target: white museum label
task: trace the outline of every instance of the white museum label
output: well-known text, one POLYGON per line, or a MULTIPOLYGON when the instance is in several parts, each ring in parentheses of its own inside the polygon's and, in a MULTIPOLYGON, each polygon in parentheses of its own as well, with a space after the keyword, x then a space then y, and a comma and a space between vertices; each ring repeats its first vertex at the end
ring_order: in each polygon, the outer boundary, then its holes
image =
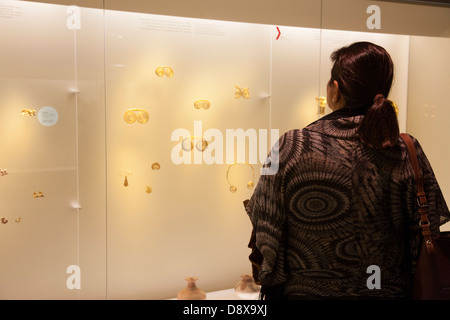
POLYGON ((38 121, 44 126, 52 126, 56 124, 58 120, 58 113, 56 109, 50 106, 46 106, 39 109, 38 114, 38 121))

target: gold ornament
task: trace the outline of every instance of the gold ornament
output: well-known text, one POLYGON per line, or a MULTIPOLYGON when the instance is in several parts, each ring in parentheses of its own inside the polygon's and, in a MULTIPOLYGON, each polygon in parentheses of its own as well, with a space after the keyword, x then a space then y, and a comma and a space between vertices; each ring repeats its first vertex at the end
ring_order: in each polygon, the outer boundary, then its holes
POLYGON ((249 92, 249 88, 240 88, 239 86, 235 86, 236 90, 235 93, 235 98, 237 99, 243 97, 245 99, 249 99, 250 97, 249 92))
POLYGON ((142 109, 129 109, 125 112, 124 116, 124 120, 128 123, 131 124, 136 122, 136 121, 141 124, 144 124, 148 122, 149 118, 149 113, 146 111, 142 109))
POLYGON ((40 198, 44 197, 44 195, 42 191, 38 191, 40 192, 34 192, 33 195, 34 198, 40 198))
POLYGON ((153 163, 151 167, 153 171, 154 170, 160 170, 160 164, 158 162, 154 162, 156 163, 153 163))
POLYGON ((206 110, 208 110, 209 109, 211 105, 209 101, 207 100, 198 100, 194 102, 194 107, 197 109, 202 109, 202 108, 206 110))
POLYGON ((229 172, 231 168, 235 165, 245 165, 249 166, 252 170, 252 180, 251 180, 247 183, 247 187, 248 189, 252 189, 254 186, 254 167, 250 164, 247 162, 236 162, 230 165, 229 165, 227 170, 226 177, 229 187, 230 192, 235 193, 236 193, 237 189, 238 188, 234 185, 232 185, 229 179, 229 172))
POLYGON ((21 115, 24 116, 36 116, 36 110, 32 109, 25 109, 21 111, 21 115))
POLYGON ((164 67, 158 67, 155 71, 155 72, 158 77, 162 77, 165 76, 169 78, 172 78, 174 76, 174 72, 172 68, 163 66, 164 67))
POLYGON ((187 138, 186 138, 181 142, 181 146, 184 151, 191 151, 194 147, 194 146, 193 140, 199 140, 195 145, 195 146, 197 150, 202 152, 207 148, 208 144, 208 142, 202 137, 196 137, 192 136, 187 138))
POLYGON ((327 103, 327 99, 325 97, 321 96, 322 97, 316 97, 315 99, 317 103, 318 107, 318 114, 325 114, 325 111, 327 103))

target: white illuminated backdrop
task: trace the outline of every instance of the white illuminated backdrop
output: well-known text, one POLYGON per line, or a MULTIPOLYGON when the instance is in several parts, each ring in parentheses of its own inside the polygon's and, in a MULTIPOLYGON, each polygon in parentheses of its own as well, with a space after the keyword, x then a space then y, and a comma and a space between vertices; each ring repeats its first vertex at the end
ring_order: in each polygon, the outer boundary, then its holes
MULTIPOLYGON (((252 179, 256 185, 261 165, 260 154, 265 154, 272 143, 269 130, 278 130, 280 135, 291 129, 303 127, 319 118, 315 97, 325 95, 331 67, 330 56, 332 51, 356 41, 372 41, 385 47, 392 56, 396 67, 395 80, 390 97, 400 108, 399 120, 402 131, 406 131, 408 96, 409 72, 419 64, 421 57, 414 55, 414 67, 409 62, 411 36, 268 25, 187 18, 16 1, 1 1, 0 6, 0 40, 3 45, 0 57, 0 167, 8 170, 8 175, 0 177, 0 195, 1 215, 9 218, 8 223, 0 225, 0 269, 0 290, 0 299, 163 299, 172 297, 185 286, 185 276, 199 276, 198 286, 209 292, 233 287, 243 273, 251 273, 248 244, 251 226, 241 203, 254 192, 245 186, 252 179), (213 154, 217 163, 207 164, 195 148, 200 164, 175 164, 173 157, 182 139, 172 139, 174 132, 182 128, 193 136, 207 132, 216 134, 208 147, 224 145, 222 157, 213 154), (244 153, 245 162, 252 160, 249 141, 258 143, 254 177, 248 165, 233 165, 229 177, 238 192, 230 193, 226 175, 229 164, 238 160, 238 141, 227 139, 227 130, 239 130, 257 134, 257 140, 247 137, 244 153), (43 126, 38 118, 19 115, 22 109, 40 109, 49 105, 58 112, 57 122, 51 126, 43 126), (127 123, 123 117, 129 108, 148 113, 148 123, 127 123), (173 77, 159 77, 154 71, 159 67, 172 67, 173 77), (207 109, 196 109, 193 103, 198 100, 208 100, 211 106, 207 109), (249 98, 236 97, 236 87, 248 88, 249 98), (43 198, 33 198, 33 192, 43 191, 43 198), (161 165, 159 170, 151 169, 154 163, 161 165), (19 224, 13 220, 22 217, 19 224)), ((439 168, 447 193, 449 177, 439 168)), ((421 38, 414 38, 413 48, 420 47, 421 38)), ((410 120, 407 125, 412 129, 416 124, 410 120)))

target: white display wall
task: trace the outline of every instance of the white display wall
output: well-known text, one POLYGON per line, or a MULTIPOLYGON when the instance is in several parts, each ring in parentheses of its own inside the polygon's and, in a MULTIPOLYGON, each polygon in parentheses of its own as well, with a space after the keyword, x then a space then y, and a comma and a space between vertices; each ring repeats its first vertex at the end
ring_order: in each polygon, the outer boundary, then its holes
MULTIPOLYGON (((248 244, 251 226, 242 204, 254 191, 246 186, 250 180, 256 185, 266 154, 278 136, 291 129, 303 127, 320 117, 316 97, 325 96, 331 65, 329 57, 332 51, 356 41, 370 41, 385 47, 391 54, 396 67, 395 80, 390 97, 400 108, 399 122, 402 131, 413 131, 418 124, 409 118, 410 108, 411 83, 420 86, 418 80, 411 81, 410 74, 423 61, 416 48, 433 38, 408 35, 249 23, 168 16, 108 9, 99 1, 98 8, 7 0, 0 2, 0 38, 3 45, 0 57, 0 134, 0 169, 6 169, 9 174, 0 177, 1 216, 8 220, 0 226, 0 286, 0 299, 165 299, 173 297, 186 285, 185 276, 199 276, 198 286, 207 292, 231 288, 240 280, 240 275, 251 272, 248 244), (34 110, 37 114, 21 115, 22 110, 34 110), (201 136, 208 144, 201 152, 201 136), (230 192, 230 184, 238 187, 236 192, 230 192)), ((450 178, 440 166, 436 173, 447 196, 450 178)), ((448 48, 449 38, 443 37, 433 45, 448 48)), ((431 135, 424 147, 433 144, 432 133, 426 131, 422 136, 431 135)), ((445 159, 433 149, 431 160, 445 159)), ((439 74, 443 83, 449 83, 444 74, 439 74)), ((421 96, 427 102, 428 90, 421 96)))

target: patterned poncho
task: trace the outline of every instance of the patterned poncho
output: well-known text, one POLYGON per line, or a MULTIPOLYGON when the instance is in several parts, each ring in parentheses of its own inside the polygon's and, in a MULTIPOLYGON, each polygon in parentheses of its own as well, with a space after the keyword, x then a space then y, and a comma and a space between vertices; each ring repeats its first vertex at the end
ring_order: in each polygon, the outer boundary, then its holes
MULTIPOLYGON (((293 130, 286 133, 279 139, 279 171, 273 175, 262 175, 252 197, 246 206, 256 237, 256 246, 262 254, 263 260, 259 277, 262 285, 267 287, 281 285, 284 295, 300 298, 341 298, 370 297, 393 298, 410 297, 414 268, 420 246, 419 216, 416 211, 416 191, 414 175, 406 148, 400 137, 396 147, 382 150, 373 149, 361 143, 358 138, 357 129, 364 116, 356 111, 338 110, 322 118, 301 130, 293 130), (370 266, 379 267, 379 288, 368 287, 368 280, 372 272, 370 266)), ((450 214, 430 164, 418 141, 413 138, 423 174, 429 205, 431 227, 434 233, 438 232, 439 226, 450 220, 450 214)))

